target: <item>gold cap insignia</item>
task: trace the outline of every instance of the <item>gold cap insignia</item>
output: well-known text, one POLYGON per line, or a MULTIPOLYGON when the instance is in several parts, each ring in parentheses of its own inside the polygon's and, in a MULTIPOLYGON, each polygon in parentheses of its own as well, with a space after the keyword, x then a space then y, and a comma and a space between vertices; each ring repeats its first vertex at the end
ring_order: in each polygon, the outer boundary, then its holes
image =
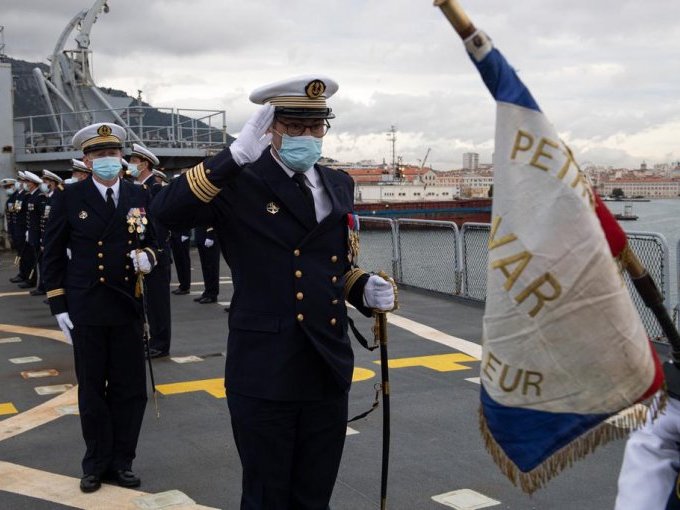
POLYGON ((86 211, 82 210, 79 214, 79 218, 82 220, 86 219, 88 217, 88 213, 86 211))
POLYGON ((100 126, 97 130, 98 135, 105 137, 111 135, 112 131, 110 127, 108 125, 104 124, 105 125, 100 126))
POLYGON ((278 213, 280 209, 280 208, 275 202, 271 202, 267 204, 266 208, 267 212, 268 212, 273 215, 278 213))
POLYGON ((326 89, 326 86, 324 82, 320 80, 313 80, 306 86, 305 90, 306 94, 309 98, 314 99, 322 96, 326 89))

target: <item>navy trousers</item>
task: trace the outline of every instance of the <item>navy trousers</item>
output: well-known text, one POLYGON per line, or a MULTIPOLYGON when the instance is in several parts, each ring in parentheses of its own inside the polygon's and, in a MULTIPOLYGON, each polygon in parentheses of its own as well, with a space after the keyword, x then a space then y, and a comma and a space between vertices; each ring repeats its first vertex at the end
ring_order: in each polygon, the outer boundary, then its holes
POLYGON ((176 236, 173 234, 170 239, 170 243, 177 276, 179 283, 179 289, 184 290, 190 290, 191 277, 190 244, 190 240, 181 241, 180 236, 176 236))
POLYGON ((227 398, 235 441, 243 468, 241 510, 327 510, 339 468, 346 434, 348 401, 347 394, 319 401, 271 401, 230 393, 227 398))

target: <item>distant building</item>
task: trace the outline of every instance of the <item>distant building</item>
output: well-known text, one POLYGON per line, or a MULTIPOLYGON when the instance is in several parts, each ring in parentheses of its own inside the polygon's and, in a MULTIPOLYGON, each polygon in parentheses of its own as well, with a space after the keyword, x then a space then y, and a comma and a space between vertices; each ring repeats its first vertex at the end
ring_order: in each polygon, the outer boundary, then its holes
POLYGON ((621 189, 626 197, 632 197, 639 196, 651 198, 672 198, 680 196, 680 179, 676 179, 659 177, 647 177, 641 178, 621 177, 623 178, 603 179, 600 181, 598 191, 603 195, 611 195, 614 189, 621 189))
POLYGON ((479 154, 473 152, 463 153, 463 169, 472 170, 477 170, 479 166, 479 154))

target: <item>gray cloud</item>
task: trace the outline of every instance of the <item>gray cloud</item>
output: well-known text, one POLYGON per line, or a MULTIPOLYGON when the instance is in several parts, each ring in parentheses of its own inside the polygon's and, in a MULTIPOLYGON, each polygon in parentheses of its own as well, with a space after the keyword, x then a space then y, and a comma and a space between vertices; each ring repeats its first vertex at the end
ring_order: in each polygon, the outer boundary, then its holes
MULTIPOLYGON (((460 166, 463 151, 478 151, 485 162, 492 158, 495 106, 452 29, 430 0, 331 0, 321 3, 300 0, 243 2, 232 0, 153 0, 149 1, 109 0, 110 13, 101 15, 92 32, 95 77, 100 85, 121 88, 134 95, 139 88, 153 105, 226 110, 229 130, 236 133, 255 108, 247 101, 248 92, 256 86, 291 75, 317 71, 334 76, 342 86, 331 102, 339 115, 325 144, 326 155, 349 160, 354 153, 378 160, 392 156, 384 134, 392 123, 398 127, 398 151, 406 161, 417 163, 431 146, 430 162, 442 169, 460 166)), ((679 29, 680 5, 676 0, 597 0, 524 0, 509 7, 507 0, 488 0, 465 5, 476 24, 486 30, 519 73, 560 133, 584 151, 583 158, 597 163, 637 165, 643 158, 653 163, 680 159, 680 146, 663 134, 680 120, 679 29)), ((75 13, 91 4, 91 0, 3 0, 6 52, 16 58, 45 61, 64 26, 75 13)))

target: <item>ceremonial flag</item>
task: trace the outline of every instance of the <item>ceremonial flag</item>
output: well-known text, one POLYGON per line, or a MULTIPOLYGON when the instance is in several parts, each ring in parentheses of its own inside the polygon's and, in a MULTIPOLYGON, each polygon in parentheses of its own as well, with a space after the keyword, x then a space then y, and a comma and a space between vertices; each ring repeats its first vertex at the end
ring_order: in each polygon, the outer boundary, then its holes
POLYGON ((616 416, 616 427, 604 422, 624 409, 653 395, 663 384, 662 370, 622 277, 615 256, 620 256, 626 244, 625 235, 596 195, 572 155, 516 73, 484 33, 477 31, 465 40, 466 48, 497 104, 494 163, 494 194, 490 237, 487 294, 483 331, 483 355, 481 365, 481 426, 487 448, 504 473, 527 492, 534 491, 568 465, 610 439, 620 437, 644 421, 644 412, 616 416))

